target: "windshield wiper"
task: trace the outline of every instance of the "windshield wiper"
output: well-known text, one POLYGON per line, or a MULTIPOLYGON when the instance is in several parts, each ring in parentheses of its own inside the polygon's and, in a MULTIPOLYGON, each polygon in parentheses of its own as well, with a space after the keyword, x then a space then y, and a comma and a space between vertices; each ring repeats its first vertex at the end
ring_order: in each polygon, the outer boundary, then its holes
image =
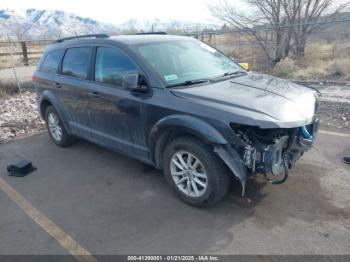
POLYGON ((176 84, 170 85, 167 86, 167 88, 175 87, 184 86, 188 86, 198 84, 205 83, 211 81, 208 79, 200 79, 196 80, 188 80, 184 82, 176 84))
POLYGON ((245 74, 248 72, 244 71, 238 70, 240 71, 232 71, 224 73, 224 74, 217 77, 210 79, 213 81, 215 81, 221 78, 229 77, 232 76, 236 76, 241 74, 245 74))

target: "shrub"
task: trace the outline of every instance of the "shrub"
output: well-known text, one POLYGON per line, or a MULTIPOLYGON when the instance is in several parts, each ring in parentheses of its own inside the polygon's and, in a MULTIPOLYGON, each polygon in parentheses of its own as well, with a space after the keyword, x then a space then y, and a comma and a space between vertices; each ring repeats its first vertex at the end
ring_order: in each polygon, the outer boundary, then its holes
POLYGON ((274 68, 273 67, 273 72, 276 76, 289 78, 290 77, 292 76, 295 69, 295 65, 293 60, 289 58, 285 58, 285 59, 276 64, 274 68))
POLYGON ((329 71, 330 75, 335 76, 342 76, 340 77, 349 76, 350 74, 350 63, 349 58, 344 57, 344 58, 335 59, 332 63, 329 71))
POLYGON ((304 59, 304 64, 302 67, 298 67, 295 71, 293 77, 299 79, 315 79, 328 77, 326 76, 329 75, 329 70, 331 62, 319 59, 311 60, 313 59, 309 60, 304 59))
MULTIPOLYGON (((17 83, 14 81, 1 81, 0 79, 0 97, 5 97, 9 95, 13 95, 18 93, 19 91, 17 83)), ((28 81, 24 82, 21 82, 21 88, 24 92, 24 90, 28 91, 29 90, 33 90, 34 86, 32 82, 28 81)))

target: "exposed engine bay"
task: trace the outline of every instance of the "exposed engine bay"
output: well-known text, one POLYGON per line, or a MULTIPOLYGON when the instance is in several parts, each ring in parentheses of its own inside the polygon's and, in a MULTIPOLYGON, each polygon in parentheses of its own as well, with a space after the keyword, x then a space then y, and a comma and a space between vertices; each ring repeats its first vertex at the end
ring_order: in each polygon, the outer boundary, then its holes
POLYGON ((239 149, 242 156, 243 163, 247 169, 247 177, 251 176, 261 174, 270 182, 274 184, 280 184, 286 181, 288 177, 288 171, 299 158, 307 151, 311 148, 318 131, 319 125, 319 120, 315 119, 313 123, 309 125, 301 127, 284 129, 261 129, 257 127, 245 126, 235 125, 237 126, 232 126, 236 133, 244 142, 245 146, 239 149))

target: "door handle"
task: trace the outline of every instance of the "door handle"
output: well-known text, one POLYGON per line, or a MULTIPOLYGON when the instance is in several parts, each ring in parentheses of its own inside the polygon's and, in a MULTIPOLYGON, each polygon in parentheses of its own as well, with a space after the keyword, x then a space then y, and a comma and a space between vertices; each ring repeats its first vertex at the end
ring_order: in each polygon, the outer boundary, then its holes
POLYGON ((102 96, 97 92, 90 92, 88 93, 90 97, 91 96, 95 98, 99 98, 102 96))
POLYGON ((56 88, 61 88, 62 86, 62 84, 58 82, 55 82, 54 85, 56 88))

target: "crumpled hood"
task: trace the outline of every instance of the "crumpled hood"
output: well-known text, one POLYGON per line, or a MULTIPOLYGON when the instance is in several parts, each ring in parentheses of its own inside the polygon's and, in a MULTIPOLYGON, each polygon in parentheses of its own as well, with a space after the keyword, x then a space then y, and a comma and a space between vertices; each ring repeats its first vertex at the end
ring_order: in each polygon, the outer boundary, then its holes
POLYGON ((238 119, 237 123, 255 125, 265 128, 275 127, 288 128, 305 125, 311 123, 315 114, 316 92, 306 87, 278 78, 262 74, 252 73, 248 74, 220 82, 207 85, 188 87, 181 89, 174 89, 173 92, 176 96, 183 98, 231 113, 233 122, 238 119))

